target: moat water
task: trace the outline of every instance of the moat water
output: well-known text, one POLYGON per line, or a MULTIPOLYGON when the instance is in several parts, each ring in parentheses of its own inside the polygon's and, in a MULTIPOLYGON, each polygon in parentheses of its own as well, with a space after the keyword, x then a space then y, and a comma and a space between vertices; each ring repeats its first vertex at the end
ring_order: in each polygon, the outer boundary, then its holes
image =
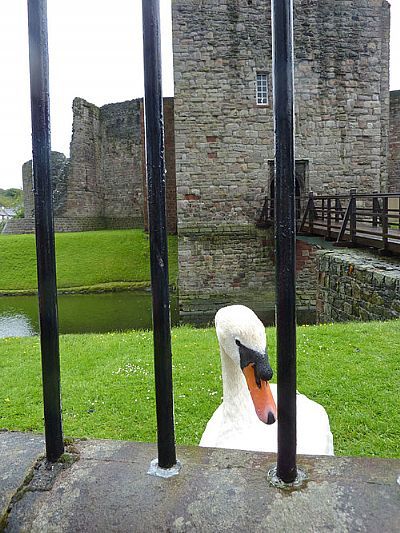
MULTIPOLYGON (((74 333, 100 333, 114 331, 125 331, 135 329, 152 329, 151 291, 142 290, 135 291, 95 294, 71 294, 58 296, 59 329, 61 334, 74 333)), ((9 337, 31 336, 39 334, 38 300, 36 296, 21 296, 13 297, 0 297, 0 338, 9 337)), ((173 325, 177 324, 179 319, 177 298, 176 293, 171 293, 171 321, 173 325)))
MULTIPOLYGON (((80 333, 102 333, 115 331, 144 330, 152 328, 151 292, 147 290, 137 290, 124 292, 93 294, 78 294, 58 295, 59 330, 61 334, 80 333)), ((18 296, 14 297, 4 296, 0 298, 0 338, 11 337, 24 337, 38 335, 39 331, 38 302, 37 296, 18 296)), ((213 324, 214 312, 206 316, 202 314, 185 319, 184 321, 198 327, 213 324)), ((171 325, 179 325, 179 312, 177 292, 170 292, 171 325)), ((297 314, 297 324, 315 324, 315 311, 298 309, 297 314)), ((274 325, 275 319, 275 310, 271 308, 261 312, 256 312, 266 326, 274 325)))

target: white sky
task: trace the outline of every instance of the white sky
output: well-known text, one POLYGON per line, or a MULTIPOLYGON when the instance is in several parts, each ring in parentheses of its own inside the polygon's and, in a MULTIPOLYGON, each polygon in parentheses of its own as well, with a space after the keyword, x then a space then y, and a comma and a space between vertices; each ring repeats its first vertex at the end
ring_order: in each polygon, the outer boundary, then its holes
MULTIPOLYGON (((141 0, 61 0, 47 0, 48 4, 52 149, 68 155, 72 126, 72 101, 75 96, 80 96, 97 105, 127 100, 142 96, 143 92, 141 7, 141 0)), ((0 145, 1 149, 0 178, 0 188, 22 187, 21 164, 31 158, 31 151, 27 17, 26 0, 0 0, 0 66, 3 80, 0 86, 0 145)), ((170 0, 160 0, 163 36, 164 96, 172 96, 173 90, 170 0)), ((391 44, 391 90, 400 89, 400 0, 390 0, 392 19, 391 44)))

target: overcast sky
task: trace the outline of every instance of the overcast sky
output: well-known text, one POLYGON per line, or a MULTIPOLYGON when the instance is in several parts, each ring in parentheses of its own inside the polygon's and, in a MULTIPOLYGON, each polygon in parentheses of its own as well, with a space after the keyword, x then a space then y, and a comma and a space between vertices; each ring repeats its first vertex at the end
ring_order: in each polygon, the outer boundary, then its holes
MULTIPOLYGON (((53 0, 47 0, 48 4, 52 149, 68 155, 71 136, 72 118, 71 104, 74 97, 79 96, 97 105, 127 100, 142 96, 143 92, 141 10, 141 0, 53 0)), ((21 164, 31 158, 28 46, 26 0, 0 0, 0 64, 3 82, 0 87, 1 118, 0 123, 1 158, 0 171, 0 188, 22 187, 21 164)), ((164 96, 173 96, 170 0, 160 0, 163 36, 164 96)), ((391 89, 400 89, 400 0, 390 0, 392 16, 391 49, 391 89)))

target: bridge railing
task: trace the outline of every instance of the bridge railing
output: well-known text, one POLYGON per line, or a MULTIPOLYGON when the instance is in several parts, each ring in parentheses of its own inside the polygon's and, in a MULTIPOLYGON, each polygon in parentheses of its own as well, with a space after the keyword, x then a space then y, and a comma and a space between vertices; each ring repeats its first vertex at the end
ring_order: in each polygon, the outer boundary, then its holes
POLYGON ((400 193, 357 193, 356 189, 351 189, 348 195, 314 195, 311 191, 299 228, 299 233, 306 234, 320 235, 335 242, 335 244, 352 246, 359 245, 374 247, 384 252, 400 252, 400 193))
MULTIPOLYGON (((367 246, 379 249, 385 253, 400 253, 400 192, 392 193, 357 193, 356 189, 351 189, 348 194, 322 195, 317 195, 312 192, 306 197, 296 197, 296 214, 298 233, 303 234, 322 236, 329 240, 333 240, 337 246, 367 246), (299 209, 300 204, 305 206, 303 212, 299 209)), ((266 197, 261 211, 255 224, 260 228, 273 227, 275 220, 275 198, 266 197)))

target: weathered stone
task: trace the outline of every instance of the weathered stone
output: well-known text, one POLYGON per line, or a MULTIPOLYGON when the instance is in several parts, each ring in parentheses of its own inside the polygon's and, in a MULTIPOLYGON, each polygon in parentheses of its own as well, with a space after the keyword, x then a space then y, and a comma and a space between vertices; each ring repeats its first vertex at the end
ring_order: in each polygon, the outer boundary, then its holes
POLYGON ((388 172, 389 170, 388 187, 389 191, 394 192, 398 192, 400 189, 400 90, 390 92, 390 106, 389 129, 389 153, 388 172))
POLYGON ((346 253, 339 250, 335 252, 318 251, 316 256, 317 268, 323 271, 326 277, 336 280, 328 286, 321 283, 321 276, 318 277, 317 300, 317 321, 322 322, 352 320, 360 319, 365 320, 381 320, 399 318, 400 314, 399 302, 400 296, 400 263, 395 259, 381 258, 371 253, 354 250, 346 253), (342 276, 336 277, 339 263, 341 263, 342 276))
POLYGON ((155 531, 188 532, 260 532, 271 530, 278 532, 299 531, 305 532, 326 531, 397 531, 400 518, 400 510, 398 505, 399 487, 396 481, 399 474, 400 462, 395 459, 299 456, 298 463, 308 476, 301 489, 279 489, 270 485, 267 479, 268 471, 276 465, 276 455, 272 454, 196 447, 177 447, 177 454, 182 466, 178 475, 165 479, 147 473, 151 461, 157 454, 156 444, 108 441, 89 441, 75 443, 81 458, 70 467, 60 472, 50 490, 41 490, 31 487, 11 509, 6 532, 78 531, 151 532, 155 531))
MULTIPOLYGON (((147 217, 147 196, 145 175, 144 150, 143 103, 141 99, 106 105, 100 108, 80 98, 75 98, 73 104, 73 129, 69 159, 59 152, 52 152, 51 157, 54 214, 56 231, 79 231, 95 229, 143 227, 147 217)), ((174 144, 174 103, 172 98, 164 98, 165 131, 166 177, 166 202, 169 233, 176 233, 176 215, 175 149, 174 144)), ((34 232, 34 210, 32 172, 32 161, 23 164, 23 175, 25 220, 13 220, 6 226, 5 233, 34 232)))
MULTIPOLYGON (((266 247, 260 235, 246 241, 233 232, 220 241, 223 257, 217 256, 215 239, 209 243, 199 237, 222 233, 221 225, 253 227, 259 215, 266 195, 270 196, 274 175, 274 133, 272 104, 272 52, 270 14, 271 4, 265 0, 246 2, 228 2, 224 0, 204 0, 200 4, 193 0, 175 0, 173 4, 173 37, 175 81, 175 130, 177 163, 180 295, 184 297, 185 305, 203 289, 212 294, 235 292, 256 286, 269 291, 274 281, 273 248, 270 236, 266 247), (258 106, 256 102, 256 73, 266 73, 269 97, 268 105, 258 106), (239 264, 235 249, 245 251, 247 264, 246 277, 238 279, 239 264), (188 185, 199 191, 198 196, 188 203, 179 189, 188 185), (217 273, 212 283, 207 280, 211 270, 217 273), (203 255, 211 255, 216 260, 205 263, 203 255), (195 60, 195 54, 200 54, 202 62, 195 60), (201 247, 195 248, 200 239, 201 247)), ((387 188, 387 165, 389 101, 389 4, 380 0, 358 3, 345 0, 296 0, 294 4, 296 117, 296 175, 302 203, 304 193, 313 190, 319 193, 342 193, 353 187, 368 192, 387 188)), ((297 278, 299 298, 302 302, 314 276, 311 253, 309 266, 302 262, 309 252, 304 249, 297 256, 298 266, 297 278)), ((342 276, 341 263, 338 262, 336 275, 342 276)), ((314 298, 310 289, 309 302, 314 298)))
POLYGON ((7 511, 12 499, 17 493, 30 479, 34 465, 38 459, 44 452, 44 440, 42 436, 30 434, 23 434, 15 432, 0 431, 0 530, 3 531, 4 522, 6 519, 7 511))

